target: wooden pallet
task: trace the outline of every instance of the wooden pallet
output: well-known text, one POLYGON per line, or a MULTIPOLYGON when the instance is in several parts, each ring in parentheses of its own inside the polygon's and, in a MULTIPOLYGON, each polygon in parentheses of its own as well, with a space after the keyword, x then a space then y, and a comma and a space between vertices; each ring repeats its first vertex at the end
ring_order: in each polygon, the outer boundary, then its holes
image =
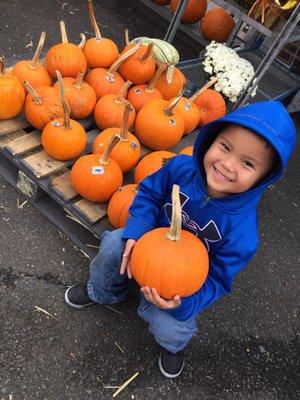
MULTIPOLYGON (((20 192, 37 208, 62 230, 89 255, 93 256, 100 237, 104 230, 112 229, 107 217, 107 203, 95 203, 82 198, 73 188, 70 181, 70 169, 76 160, 66 161, 67 162, 58 161, 46 154, 42 147, 40 131, 36 130, 28 124, 23 115, 17 118, 0 122, 0 175, 20 192)), ((88 134, 88 143, 85 153, 91 152, 92 144, 95 138, 100 132, 94 123, 93 118, 80 121, 88 134)), ((182 139, 179 145, 171 150, 178 152, 181 148, 194 144, 195 134, 190 134, 182 139)), ((133 175, 132 171, 124 176, 124 183, 133 182, 133 175)), ((142 156, 150 152, 146 147, 142 147, 142 156)))

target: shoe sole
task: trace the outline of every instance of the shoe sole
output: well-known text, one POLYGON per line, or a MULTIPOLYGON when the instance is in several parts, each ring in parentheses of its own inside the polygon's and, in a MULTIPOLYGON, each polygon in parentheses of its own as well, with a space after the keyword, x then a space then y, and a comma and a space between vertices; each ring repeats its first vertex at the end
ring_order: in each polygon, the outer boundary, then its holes
POLYGON ((184 361, 181 368, 179 372, 175 374, 170 374, 165 371, 162 366, 161 359, 161 353, 158 360, 158 363, 159 369, 162 375, 168 378, 172 378, 171 379, 178 377, 181 373, 183 369, 184 365, 184 361))
POLYGON ((88 306, 91 305, 96 304, 92 302, 85 305, 78 305, 71 302, 68 297, 68 294, 69 290, 73 287, 69 287, 66 291, 64 297, 64 299, 67 305, 73 308, 78 309, 83 309, 88 306))

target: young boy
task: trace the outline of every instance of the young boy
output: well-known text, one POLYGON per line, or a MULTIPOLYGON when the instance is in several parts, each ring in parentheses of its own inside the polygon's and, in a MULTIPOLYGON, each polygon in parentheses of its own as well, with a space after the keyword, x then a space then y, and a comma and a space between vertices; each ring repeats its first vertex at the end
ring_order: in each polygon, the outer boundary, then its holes
POLYGON ((265 101, 243 107, 203 127, 195 143, 193 157, 182 155, 177 156, 158 171, 145 179, 139 186, 138 193, 130 209, 130 215, 126 228, 104 233, 98 255, 91 261, 89 282, 72 286, 65 292, 65 300, 68 305, 78 309, 94 303, 111 304, 119 302, 128 296, 128 281, 132 276, 130 268, 130 255, 136 241, 145 233, 159 226, 169 226, 171 215, 171 193, 173 184, 179 184, 182 209, 182 228, 191 231, 203 241, 209 253, 209 274, 204 284, 198 292, 186 298, 175 297, 168 301, 159 296, 154 288, 145 287, 141 288, 142 298, 137 314, 149 324, 149 329, 161 349, 158 362, 161 373, 166 377, 175 378, 181 373, 184 362, 184 349, 196 331, 196 319, 203 309, 207 308, 222 296, 230 293, 236 274, 248 264, 258 248, 257 205, 264 191, 280 177, 294 148, 296 137, 295 127, 289 115, 281 103, 274 101, 265 101))

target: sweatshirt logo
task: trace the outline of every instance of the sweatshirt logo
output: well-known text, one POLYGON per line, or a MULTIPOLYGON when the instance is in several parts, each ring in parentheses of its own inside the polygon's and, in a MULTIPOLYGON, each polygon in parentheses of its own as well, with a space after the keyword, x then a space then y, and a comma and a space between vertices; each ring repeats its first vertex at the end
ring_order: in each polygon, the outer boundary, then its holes
MULTIPOLYGON (((205 226, 201 227, 193 220, 189 216, 183 209, 184 204, 190 199, 185 193, 180 192, 180 200, 182 208, 182 227, 190 231, 201 240, 206 247, 207 251, 209 251, 209 242, 216 242, 221 241, 222 237, 214 221, 210 220, 205 226)), ((171 221, 172 209, 172 204, 167 202, 164 206, 164 209, 169 222, 171 221)))

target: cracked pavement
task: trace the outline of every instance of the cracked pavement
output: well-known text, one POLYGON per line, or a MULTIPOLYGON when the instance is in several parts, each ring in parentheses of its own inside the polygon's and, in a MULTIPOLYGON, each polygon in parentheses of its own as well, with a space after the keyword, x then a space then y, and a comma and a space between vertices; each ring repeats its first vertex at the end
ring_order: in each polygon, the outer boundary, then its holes
MULTIPOLYGON (((0 345, 0 400, 83 400, 110 399, 116 388, 138 371, 140 375, 117 396, 121 399, 242 400, 295 400, 299 398, 298 341, 299 330, 297 325, 298 269, 300 263, 299 242, 300 199, 298 173, 299 167, 299 143, 283 179, 268 191, 260 206, 261 247, 253 261, 238 277, 231 296, 224 298, 199 317, 197 336, 191 342, 187 350, 186 366, 180 378, 174 381, 163 378, 157 368, 157 348, 143 321, 136 314, 137 298, 133 295, 128 301, 112 307, 94 306, 82 312, 71 309, 64 304, 63 295, 67 286, 87 278, 89 261, 59 230, 28 203, 18 209, 17 198, 22 204, 24 199, 0 177, 0 345)), ((26 45, 36 41, 43 28, 47 31, 47 45, 58 40, 58 21, 65 19, 70 41, 77 42, 83 25, 87 32, 91 31, 85 10, 85 2, 80 0, 41 2, 30 0, 1 0, 0 35, 1 51, 12 60, 32 56, 34 49, 26 45)), ((137 1, 94 0, 97 15, 100 20, 104 36, 109 36, 122 46, 124 28, 129 27, 133 36, 163 36, 168 24, 137 1)), ((200 46, 183 34, 177 34, 175 43, 183 59, 196 58, 200 46)))

